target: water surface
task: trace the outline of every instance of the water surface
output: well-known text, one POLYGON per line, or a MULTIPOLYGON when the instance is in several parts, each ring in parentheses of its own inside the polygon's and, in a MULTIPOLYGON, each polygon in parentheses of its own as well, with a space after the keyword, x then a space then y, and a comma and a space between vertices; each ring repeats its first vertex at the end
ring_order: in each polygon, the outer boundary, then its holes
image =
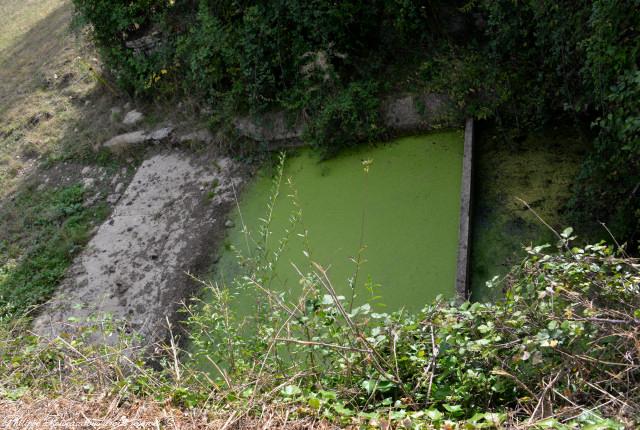
MULTIPOLYGON (((459 201, 463 145, 463 131, 448 131, 399 139, 387 144, 350 151, 324 162, 314 151, 307 150, 286 159, 284 177, 269 226, 271 234, 267 247, 274 250, 281 238, 289 237, 288 245, 274 266, 275 275, 270 288, 295 294, 300 291, 299 278, 294 265, 304 272, 310 271, 309 259, 326 268, 336 290, 346 297, 352 296, 349 280, 355 277, 359 249, 363 249, 356 284, 357 303, 371 301, 373 293, 390 311, 402 308, 417 310, 440 294, 450 297, 454 295, 459 216, 459 201), (296 201, 302 214, 293 234, 287 235, 286 230, 291 228, 291 215, 296 212, 296 201), (365 160, 370 164, 366 174, 363 164, 365 160)), ((259 241, 260 218, 266 218, 268 201, 272 191, 273 170, 264 169, 241 198, 233 219, 235 226, 229 233, 226 248, 232 245, 247 255, 255 251, 253 240, 259 241), (249 240, 242 230, 243 222, 251 233, 249 240)), ((241 272, 234 254, 225 250, 215 270, 215 278, 227 282, 241 272)))

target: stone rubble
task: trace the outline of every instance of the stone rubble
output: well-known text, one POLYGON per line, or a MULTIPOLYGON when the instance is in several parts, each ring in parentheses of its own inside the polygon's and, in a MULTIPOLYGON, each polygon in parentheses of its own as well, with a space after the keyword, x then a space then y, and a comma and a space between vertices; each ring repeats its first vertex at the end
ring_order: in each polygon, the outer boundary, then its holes
POLYGON ((140 112, 136 110, 132 110, 128 112, 127 113, 122 122, 125 125, 134 125, 141 121, 144 117, 143 113, 140 112))

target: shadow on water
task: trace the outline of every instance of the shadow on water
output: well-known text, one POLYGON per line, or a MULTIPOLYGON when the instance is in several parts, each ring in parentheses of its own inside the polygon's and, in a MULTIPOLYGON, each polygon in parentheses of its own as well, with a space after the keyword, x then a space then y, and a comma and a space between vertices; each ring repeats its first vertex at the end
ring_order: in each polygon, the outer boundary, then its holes
POLYGON ((495 289, 488 289, 485 284, 495 276, 500 279, 506 275, 511 268, 525 257, 524 246, 556 243, 554 234, 538 220, 536 216, 520 202, 516 198, 526 201, 536 213, 555 229, 561 231, 568 226, 576 227, 579 236, 586 240, 598 236, 601 229, 596 232, 593 226, 589 224, 582 226, 573 225, 567 210, 567 204, 572 195, 572 187, 589 144, 589 139, 582 131, 569 126, 549 127, 539 132, 532 132, 523 139, 508 139, 499 130, 487 125, 477 132, 475 154, 470 272, 472 300, 492 300, 502 295, 502 284, 498 284, 495 289))

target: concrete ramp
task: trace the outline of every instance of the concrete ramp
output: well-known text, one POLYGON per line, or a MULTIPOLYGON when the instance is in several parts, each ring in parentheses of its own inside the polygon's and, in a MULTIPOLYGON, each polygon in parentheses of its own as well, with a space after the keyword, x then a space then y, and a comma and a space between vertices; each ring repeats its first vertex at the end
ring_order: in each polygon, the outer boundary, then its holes
POLYGON ((239 166, 228 158, 197 157, 181 152, 169 152, 156 155, 143 162, 109 218, 100 228, 73 264, 55 296, 46 305, 34 325, 36 332, 50 337, 73 330, 73 326, 93 315, 111 314, 114 319, 127 321, 129 329, 142 334, 147 344, 165 338, 167 334, 165 318, 172 319, 180 301, 193 292, 194 282, 184 273, 206 266, 214 256, 219 242, 223 237, 225 216, 234 203, 234 190, 243 182, 239 166))

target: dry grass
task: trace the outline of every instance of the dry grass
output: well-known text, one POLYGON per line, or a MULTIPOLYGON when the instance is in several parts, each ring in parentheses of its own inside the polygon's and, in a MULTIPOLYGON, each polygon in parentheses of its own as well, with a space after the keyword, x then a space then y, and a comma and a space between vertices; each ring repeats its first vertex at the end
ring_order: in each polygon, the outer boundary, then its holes
POLYGON ((4 56, 4 50, 11 46, 33 27, 34 24, 46 17, 54 10, 63 4, 66 0, 3 0, 0 2, 2 13, 0 16, 0 28, 4 28, 0 35, 0 56, 4 56))
POLYGON ((121 402, 121 399, 104 397, 90 400, 72 400, 67 398, 11 401, 0 401, 0 428, 9 429, 39 430, 44 429, 89 429, 93 430, 112 429, 169 429, 173 430, 236 429, 279 429, 296 430, 300 429, 325 430, 338 428, 326 422, 313 418, 290 420, 288 411, 280 409, 265 410, 261 417, 236 419, 233 413, 222 415, 200 410, 183 411, 166 405, 147 400, 140 400, 132 402, 121 402))
POLYGON ((0 0, 0 122, 0 205, 2 198, 18 188, 43 160, 58 160, 62 158, 91 162, 95 157, 95 149, 107 139, 126 130, 120 122, 120 116, 113 117, 110 109, 114 107, 123 107, 126 103, 143 108, 147 118, 145 126, 159 123, 172 122, 179 130, 202 126, 202 120, 198 117, 199 107, 195 101, 183 100, 176 109, 176 101, 163 100, 142 106, 118 89, 108 74, 104 73, 97 53, 86 32, 74 33, 70 27, 73 15, 73 6, 70 0, 0 0))
POLYGON ((3 29, 0 44, 0 198, 13 189, 27 173, 33 169, 44 156, 59 155, 64 148, 69 146, 72 134, 78 129, 78 119, 83 117, 88 96, 97 90, 97 83, 86 66, 91 63, 97 68, 91 47, 84 41, 75 37, 69 27, 72 16, 72 7, 69 1, 60 0, 20 1, 8 0, 3 2, 0 25, 3 29))

